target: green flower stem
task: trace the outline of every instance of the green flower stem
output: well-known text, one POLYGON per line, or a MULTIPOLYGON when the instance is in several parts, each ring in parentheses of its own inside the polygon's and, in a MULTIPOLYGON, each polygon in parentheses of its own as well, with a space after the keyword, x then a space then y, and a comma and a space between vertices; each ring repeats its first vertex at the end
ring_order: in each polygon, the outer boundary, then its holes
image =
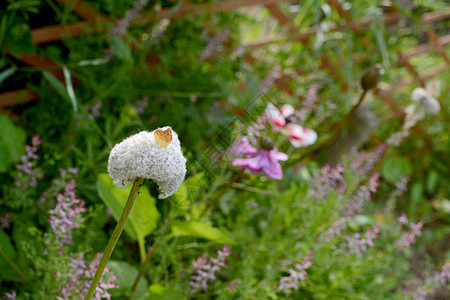
POLYGON ((363 183, 364 184, 366 184, 369 180, 380 168, 383 164, 390 153, 394 147, 392 145, 388 145, 388 146, 382 154, 380 158, 376 164, 373 168, 371 172, 365 179, 363 183))
POLYGON ((10 265, 23 281, 27 281, 27 277, 26 276, 20 269, 6 254, 2 249, 0 245, 0 256, 10 265))
POLYGON ((317 152, 321 149, 330 144, 338 135, 342 130, 346 124, 350 121, 353 116, 362 103, 368 91, 369 90, 364 90, 360 95, 358 102, 354 105, 347 115, 338 123, 328 138, 327 138, 321 142, 316 144, 309 149, 309 151, 299 158, 291 161, 286 164, 288 167, 294 165, 303 161, 308 158, 318 153, 317 152))
POLYGON ((147 254, 144 260, 141 264, 139 270, 139 272, 131 288, 131 293, 132 295, 135 291, 139 282, 145 271, 146 267, 150 260, 154 252, 160 245, 161 241, 158 241, 153 245, 151 249, 147 254))
POLYGON ((90 300, 92 297, 100 281, 107 263, 114 249, 123 230, 130 212, 136 199, 138 195, 143 182, 145 178, 136 178, 134 182, 128 198, 119 220, 117 225, 113 232, 111 237, 103 254, 89 289, 85 297, 85 300, 90 300))
POLYGON ((233 183, 237 181, 242 175, 244 172, 244 170, 242 169, 227 183, 217 195, 201 212, 198 219, 201 219, 217 202, 225 193, 227 191, 232 187, 233 183))

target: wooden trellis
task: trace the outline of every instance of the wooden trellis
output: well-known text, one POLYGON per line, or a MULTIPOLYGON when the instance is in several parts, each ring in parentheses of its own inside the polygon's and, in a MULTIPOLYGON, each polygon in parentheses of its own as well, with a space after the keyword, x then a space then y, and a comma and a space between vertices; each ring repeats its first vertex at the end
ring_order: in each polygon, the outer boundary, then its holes
MULTIPOLYGON (((246 52, 246 61, 253 62, 257 59, 251 55, 252 50, 267 46, 281 41, 306 43, 316 35, 318 28, 310 28, 305 31, 296 28, 291 19, 279 8, 279 4, 285 1, 269 0, 235 0, 233 1, 222 1, 199 5, 184 2, 177 9, 165 8, 158 12, 145 13, 132 22, 131 26, 136 26, 153 22, 166 18, 173 20, 193 15, 231 11, 242 7, 257 6, 264 6, 281 25, 289 29, 290 35, 286 36, 282 35, 266 38, 244 45, 246 52)), ((450 68, 450 64, 445 48, 450 42, 450 35, 439 37, 433 29, 432 23, 450 18, 450 11, 443 12, 433 12, 422 15, 421 21, 429 39, 428 43, 420 45, 404 53, 398 53, 398 62, 411 72, 412 79, 394 83, 388 87, 380 88, 375 92, 388 103, 397 115, 402 115, 402 111, 391 97, 393 91, 405 86, 413 84, 420 86, 424 86, 426 79, 450 68), (410 59, 418 55, 437 50, 444 60, 445 64, 434 69, 420 72, 410 63, 410 59)), ((91 28, 94 33, 106 30, 106 26, 101 26, 115 20, 99 12, 81 0, 56 0, 60 2, 69 5, 74 13, 83 20, 69 24, 48 26, 31 30, 32 42, 37 45, 60 40, 64 36, 78 37, 85 33, 86 28, 91 28)), ((341 18, 346 21, 346 25, 336 25, 331 31, 343 31, 348 29, 358 31, 366 29, 374 21, 368 17, 357 20, 352 20, 348 12, 343 9, 338 0, 330 0, 329 4, 336 10, 341 18)), ((0 93, 0 107, 5 107, 20 103, 38 99, 40 96, 28 89, 22 89, 0 93)), ((58 78, 63 79, 62 71, 58 69, 56 64, 37 55, 28 55, 22 54, 15 57, 28 65, 40 69, 52 69, 52 73, 58 78)), ((332 62, 326 57, 322 55, 320 67, 325 70, 339 82, 346 82, 341 79, 337 68, 340 62, 332 62)), ((291 75, 282 75, 274 80, 278 88, 292 95, 293 93, 288 83, 296 79, 291 75)), ((382 16, 383 21, 387 24, 396 22, 402 13, 392 9, 382 16)), ((297 71, 298 77, 303 75, 302 71, 297 71)))

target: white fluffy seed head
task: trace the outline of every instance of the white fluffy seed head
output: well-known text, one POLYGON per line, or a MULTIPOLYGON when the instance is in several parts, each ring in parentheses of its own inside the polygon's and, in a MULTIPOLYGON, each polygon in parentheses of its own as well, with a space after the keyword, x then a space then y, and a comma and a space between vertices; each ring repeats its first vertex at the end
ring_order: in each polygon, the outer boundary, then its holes
POLYGON ((422 88, 415 88, 412 93, 411 96, 412 100, 416 103, 422 106, 422 107, 425 111, 428 114, 437 114, 440 110, 440 105, 439 101, 432 96, 428 91, 422 88))
POLYGON ((143 131, 129 137, 113 147, 110 154, 108 164, 108 173, 114 179, 114 183, 120 188, 122 188, 132 184, 135 178, 141 177, 153 180, 158 184, 160 191, 159 198, 164 199, 176 192, 183 181, 186 173, 186 159, 182 153, 178 136, 170 127, 157 128, 164 131, 170 129, 172 132, 172 139, 167 146, 162 147, 156 143, 154 132, 143 131))

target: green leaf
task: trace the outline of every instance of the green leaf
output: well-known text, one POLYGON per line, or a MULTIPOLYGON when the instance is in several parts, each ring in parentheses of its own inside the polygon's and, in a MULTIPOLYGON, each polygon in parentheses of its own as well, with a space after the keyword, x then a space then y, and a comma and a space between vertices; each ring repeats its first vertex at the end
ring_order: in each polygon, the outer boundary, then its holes
MULTIPOLYGON (((6 255, 6 256, 12 260, 14 260, 16 256, 16 253, 14 248, 11 242, 9 237, 5 232, 1 231, 0 232, 0 248, 6 255)), ((7 265, 7 263, 0 255, 0 265, 7 265)))
POLYGON ((71 100, 67 91, 63 84, 53 75, 49 72, 47 71, 43 71, 42 73, 44 77, 55 89, 58 94, 65 99, 69 101, 71 101, 71 100))
POLYGON ((154 294, 156 296, 163 296, 165 291, 165 287, 159 284, 152 284, 149 288, 149 290, 150 294, 154 294))
POLYGON ((24 156, 24 147, 26 139, 26 135, 24 131, 20 128, 15 126, 9 119, 9 118, 3 115, 0 115, 0 128, 3 130, 0 130, 0 172, 5 172, 10 165, 18 161, 23 154, 24 156))
POLYGON ((233 244, 235 243, 232 239, 229 233, 226 232, 213 227, 207 224, 199 222, 177 221, 173 221, 171 228, 172 229, 171 236, 189 236, 203 238, 208 240, 215 241, 221 243, 233 244))
POLYGON ((439 180, 439 173, 434 170, 431 170, 428 174, 426 184, 426 189, 428 193, 434 193, 436 189, 437 184, 439 180))
POLYGON ((130 48, 125 42, 122 38, 113 38, 111 44, 115 53, 116 57, 124 61, 131 62, 132 60, 132 56, 130 48))
POLYGON ((181 300, 188 299, 186 295, 187 294, 182 294, 181 291, 173 288, 169 288, 157 283, 153 284, 149 287, 149 294, 146 300, 181 300))
POLYGON ((424 186, 422 182, 418 181, 416 182, 414 182, 411 187, 410 198, 411 196, 411 201, 416 204, 420 202, 424 197, 424 186))
MULTIPOLYGON (((113 275, 118 275, 118 278, 115 282, 120 286, 116 289, 110 289, 109 291, 115 300, 115 296, 116 297, 128 295, 130 291, 135 279, 139 273, 137 268, 131 265, 126 262, 118 261, 109 261, 106 267, 112 270, 113 275)), ((146 297, 148 290, 148 283, 146 279, 142 277, 139 282, 134 293, 131 297, 133 299, 142 299, 146 297)))
POLYGON ((67 94, 71 101, 75 112, 75 114, 78 110, 77 101, 75 95, 72 83, 71 76, 70 72, 66 66, 63 66, 63 72, 65 79, 67 94))
POLYGON ((0 84, 9 77, 15 73, 16 69, 12 67, 0 73, 0 84))
MULTIPOLYGON (((16 257, 16 252, 12 244, 8 235, 2 231, 0 231, 0 248, 3 253, 2 254, 6 255, 13 263, 16 257)), ((0 267, 2 271, 0 273, 0 278, 11 280, 17 280, 21 278, 18 275, 14 270, 2 256, 4 255, 0 255, 0 267)))
POLYGON ((34 54, 35 50, 35 46, 31 41, 31 31, 29 26, 25 20, 21 17, 19 15, 15 15, 13 19, 13 23, 7 31, 6 42, 10 51, 15 54, 19 53, 30 54, 34 54))
MULTIPOLYGON (((125 232, 133 239, 139 242, 140 249, 143 249, 145 255, 145 249, 144 238, 148 235, 156 228, 158 219, 161 217, 156 207, 156 200, 151 196, 147 187, 142 186, 141 191, 128 218, 125 228, 125 232)), ((113 179, 106 173, 98 174, 97 182, 96 184, 99 195, 105 204, 111 211, 116 221, 119 220, 121 214, 131 189, 131 187, 124 189, 120 189, 113 183, 113 179)), ((141 250, 141 255, 143 254, 141 250)))
POLYGON ((196 200, 201 190, 200 184, 203 177, 204 173, 199 173, 191 177, 184 181, 172 198, 177 209, 177 212, 182 213, 188 208, 189 208, 189 204, 196 200))
POLYGON ((381 169, 381 173, 384 178, 390 183, 394 184, 400 181, 402 177, 409 177, 412 173, 412 166, 410 162, 406 159, 402 157, 392 157, 386 160, 381 169))

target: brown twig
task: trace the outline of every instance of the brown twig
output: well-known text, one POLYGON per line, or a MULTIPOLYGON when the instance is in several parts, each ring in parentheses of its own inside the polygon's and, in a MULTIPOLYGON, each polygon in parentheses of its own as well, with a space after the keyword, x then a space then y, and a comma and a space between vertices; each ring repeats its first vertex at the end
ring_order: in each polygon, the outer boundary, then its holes
POLYGON ((360 106, 364 99, 368 91, 369 90, 364 90, 361 94, 358 101, 341 121, 339 121, 330 136, 321 142, 310 148, 310 150, 301 157, 295 160, 292 160, 286 165, 291 166, 305 160, 310 157, 315 155, 318 151, 331 143, 338 135, 342 130, 344 126, 348 123, 353 116, 356 111, 360 106))
POLYGON ((244 171, 245 170, 240 170, 239 172, 235 174, 235 175, 222 189, 216 196, 202 211, 199 216, 199 219, 201 219, 217 202, 225 193, 226 192, 232 187, 233 183, 237 181, 242 175, 244 171))

